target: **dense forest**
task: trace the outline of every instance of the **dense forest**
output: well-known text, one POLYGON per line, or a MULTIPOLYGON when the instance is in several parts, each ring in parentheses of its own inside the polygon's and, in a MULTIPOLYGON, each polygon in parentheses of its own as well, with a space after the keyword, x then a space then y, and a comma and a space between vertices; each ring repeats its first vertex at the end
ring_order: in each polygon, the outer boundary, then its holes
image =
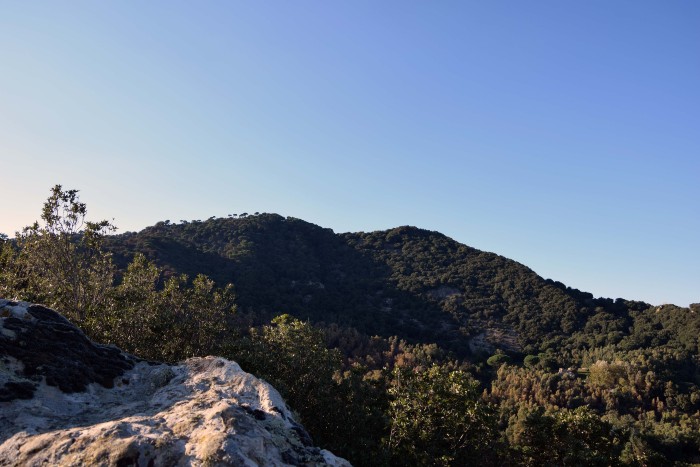
POLYGON ((295 409, 317 443, 360 465, 618 465, 687 465, 700 462, 700 303, 683 308, 672 305, 654 306, 633 300, 598 298, 541 276, 513 260, 465 246, 439 233, 406 226, 380 232, 339 234, 301 220, 272 214, 236 215, 199 221, 161 222, 140 232, 115 235, 109 222, 86 222, 86 208, 75 191, 56 186, 44 206, 40 221, 11 238, 0 237, 0 296, 42 302, 59 309, 96 340, 117 345, 144 358, 169 361, 213 353, 237 360, 243 368, 270 381, 295 409))

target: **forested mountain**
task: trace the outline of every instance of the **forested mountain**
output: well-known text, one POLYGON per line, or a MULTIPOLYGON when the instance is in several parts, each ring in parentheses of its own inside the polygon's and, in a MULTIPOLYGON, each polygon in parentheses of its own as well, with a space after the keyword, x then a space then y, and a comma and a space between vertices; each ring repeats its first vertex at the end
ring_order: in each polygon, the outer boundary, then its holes
POLYGON ((181 223, 161 222, 138 233, 109 235, 110 223, 82 223, 86 207, 77 200, 77 191, 55 187, 43 210, 44 225, 34 223, 12 239, 0 238, 0 295, 48 304, 65 313, 98 342, 114 344, 142 358, 173 362, 192 356, 220 355, 240 362, 243 368, 272 383, 297 412, 316 442, 360 465, 616 465, 635 466, 700 464, 700 303, 687 308, 599 298, 544 278, 515 261, 463 245, 437 232, 407 226, 379 232, 339 234, 298 219, 271 214, 244 215, 181 223))
MULTIPOLYGON (((400 227, 386 231, 338 234, 299 219, 286 218, 272 213, 234 218, 222 218, 176 224, 161 222, 140 232, 108 237, 108 246, 115 254, 118 265, 124 267, 136 251, 143 253, 170 274, 185 273, 191 277, 204 273, 219 284, 234 283, 240 308, 253 311, 262 319, 282 313, 317 322, 350 326, 369 335, 398 336, 412 342, 435 343, 462 356, 498 348, 515 353, 534 353, 548 350, 581 349, 622 343, 628 349, 649 345, 648 338, 634 331, 645 322, 654 320, 654 326, 675 326, 684 331, 696 321, 695 315, 681 309, 659 315, 651 305, 638 301, 602 299, 541 277, 525 266, 496 254, 480 251, 457 242, 441 234, 412 227, 400 227)), ((676 341, 690 351, 697 350, 697 341, 690 335, 683 336, 668 332, 653 336, 656 342, 676 341)))
MULTIPOLYGON (((162 267, 165 275, 205 273, 219 284, 234 283, 238 311, 248 317, 248 324, 264 327, 276 315, 287 313, 313 324, 324 334, 328 348, 338 348, 354 373, 346 373, 342 384, 351 384, 342 403, 362 406, 365 414, 353 432, 369 434, 345 447, 349 434, 329 438, 331 444, 357 463, 374 465, 380 451, 375 433, 385 433, 381 446, 389 446, 389 463, 426 463, 429 455, 446 455, 444 464, 466 465, 475 460, 500 465, 686 465, 700 462, 700 303, 684 309, 673 305, 654 306, 635 300, 599 298, 538 275, 525 266, 507 258, 463 245, 439 233, 406 226, 385 231, 338 234, 299 219, 270 214, 255 214, 174 224, 166 221, 138 232, 107 237, 107 244, 121 270, 138 251, 162 267), (446 421, 453 405, 475 400, 467 381, 456 400, 446 378, 462 377, 447 368, 466 370, 478 379, 485 390, 481 398, 496 412, 478 412, 485 418, 464 426, 464 439, 488 439, 495 458, 466 445, 458 447, 439 444, 447 425, 456 427, 462 420, 446 421), (430 416, 423 410, 436 404, 442 407, 430 416), (419 401, 428 394, 438 394, 441 388, 446 394, 419 401), (407 386, 400 381, 417 378, 407 386), (469 432, 476 427, 487 432, 469 432)), ((258 371, 282 385, 285 366, 263 366, 258 371)), ((306 344, 288 351, 293 353, 310 347, 306 344)), ((294 382, 303 369, 287 376, 294 382)))

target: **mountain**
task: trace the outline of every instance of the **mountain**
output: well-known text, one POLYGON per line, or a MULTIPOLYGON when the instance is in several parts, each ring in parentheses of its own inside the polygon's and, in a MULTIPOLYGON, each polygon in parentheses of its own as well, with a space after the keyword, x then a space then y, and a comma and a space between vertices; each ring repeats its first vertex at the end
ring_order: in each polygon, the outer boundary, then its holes
POLYGON ((327 451, 314 447, 310 437, 294 417, 277 391, 267 383, 241 370, 237 363, 218 357, 193 358, 174 366, 145 361, 124 353, 115 347, 96 344, 88 340, 82 332, 57 312, 39 305, 0 300, 0 451, 0 465, 102 465, 125 466, 168 465, 327 465, 345 467, 351 465, 327 451))
MULTIPOLYGON (((515 354, 542 352, 548 349, 599 347, 612 344, 632 349, 644 344, 633 331, 640 316, 653 315, 655 307, 639 301, 600 298, 541 277, 524 265, 493 253, 484 252, 459 243, 440 233, 406 226, 384 231, 339 234, 299 219, 272 214, 261 214, 178 223, 160 222, 137 233, 129 233, 108 237, 108 248, 114 253, 117 264, 123 268, 136 252, 142 252, 170 274, 207 275, 221 285, 231 282, 235 285, 240 309, 252 312, 262 322, 277 314, 286 313, 317 323, 332 323, 353 328, 366 335, 397 336, 415 343, 436 343, 460 356, 490 353, 499 348, 515 354)), ((671 316, 677 328, 698 328, 697 319, 687 308, 671 316)), ((666 341, 680 338, 676 335, 668 335, 666 341)))
MULTIPOLYGON (((339 234, 298 219, 266 214, 172 224, 166 221, 138 232, 104 238, 117 266, 116 284, 108 254, 94 251, 105 271, 76 267, 98 298, 82 316, 72 308, 72 295, 53 296, 63 283, 41 280, 49 261, 33 268, 31 244, 3 243, 0 285, 13 296, 54 304, 78 321, 95 341, 117 344, 142 357, 172 361, 215 354, 234 360, 277 387, 316 441, 360 465, 422 465, 438 457, 447 463, 466 456, 485 465, 678 465, 700 463, 700 303, 685 308, 599 298, 541 277, 520 263, 463 245, 441 234, 408 226, 377 232, 339 234), (453 409, 459 405, 476 417, 467 424, 453 409), (235 283, 217 290, 202 272, 220 284, 235 283), (139 251, 162 267, 150 264, 139 251)), ((0 365, 3 383, 0 395, 6 402, 48 393, 51 400, 38 405, 71 409, 70 400, 78 400, 87 414, 109 400, 98 387, 113 384, 125 391, 121 375, 132 374, 152 391, 172 381, 178 394, 213 405, 214 393, 229 394, 218 368, 239 382, 238 370, 221 359, 204 358, 174 367, 195 379, 163 381, 151 367, 108 346, 90 346, 71 332, 51 339, 52 345, 27 345, 19 331, 38 328, 32 319, 46 315, 40 306, 16 317, 11 304, 0 311, 12 326, 3 325, 0 338, 16 343, 0 365), (31 356, 35 351, 49 362, 65 341, 92 351, 52 367, 31 356), (88 385, 87 396, 56 397, 53 386, 70 395, 88 385)), ((139 457, 159 428, 143 417, 138 396, 116 411, 116 434, 136 433, 139 457)), ((216 420, 225 420, 229 409, 215 405, 213 418, 202 415, 203 424, 188 424, 185 453, 211 451, 197 444, 216 420)), ((51 428, 72 414, 59 413, 60 420, 46 420, 30 400, 13 413, 12 420, 51 428), (35 410, 23 418, 22 410, 35 410)), ((8 449, 64 442, 48 433, 22 435, 15 423, 8 449)), ((91 250, 77 238, 67 264, 75 264, 91 250)), ((64 435, 91 441, 97 432, 69 425, 64 435)), ((175 432, 184 414, 167 410, 161 418, 175 432)), ((276 420, 239 404, 229 410, 272 422, 276 420)), ((104 420, 78 416, 79 426, 96 427, 104 420)), ((39 239, 51 246, 53 238, 45 232, 39 239)), ((130 375, 127 391, 138 386, 130 375)), ((44 452, 27 448, 30 455, 44 452)))

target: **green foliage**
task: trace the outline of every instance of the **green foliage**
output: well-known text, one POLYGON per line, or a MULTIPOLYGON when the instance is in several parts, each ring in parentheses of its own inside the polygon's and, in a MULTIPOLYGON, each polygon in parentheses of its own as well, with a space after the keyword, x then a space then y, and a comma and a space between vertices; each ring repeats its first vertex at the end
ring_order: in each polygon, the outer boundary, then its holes
POLYGON ((555 411, 549 414, 541 407, 529 408, 523 406, 511 420, 507 432, 510 444, 519 465, 528 466, 554 465, 567 466, 605 466, 616 465, 622 449, 621 440, 613 430, 612 425, 603 421, 589 409, 582 407, 572 411, 564 410, 555 411))
POLYGON ((625 445, 620 457, 621 462, 625 465, 647 467, 664 467, 674 465, 662 455, 654 450, 644 438, 636 433, 633 433, 629 440, 625 445))
POLYGON ((108 221, 92 222, 86 220, 87 209, 85 204, 80 202, 77 190, 63 190, 59 184, 52 188, 50 196, 44 204, 41 217, 42 223, 37 222, 18 233, 13 246, 4 241, 2 262, 6 269, 1 278, 3 291, 15 296, 32 301, 41 302, 58 309, 81 325, 107 303, 109 290, 113 279, 113 267, 110 254, 103 252, 102 245, 104 235, 115 229, 108 221))
POLYGON ((539 367, 549 371, 555 371, 559 367, 560 363, 557 357, 553 351, 550 351, 538 354, 539 363, 539 367))
POLYGON ((498 435, 492 409, 480 399, 478 383, 465 372, 435 365, 426 370, 416 371, 398 367, 393 372, 393 383, 389 390, 391 398, 389 411, 390 433, 387 442, 393 465, 452 465, 456 463, 467 465, 477 462, 482 464, 497 463, 497 457, 494 451, 498 435))
POLYGON ((368 465, 379 465, 383 456, 379 444, 384 427, 383 413, 385 404, 381 384, 364 380, 360 369, 342 373, 340 351, 326 349, 323 333, 309 324, 287 315, 280 315, 272 320, 271 324, 251 330, 250 338, 239 342, 236 348, 231 349, 233 357, 239 361, 245 369, 267 380, 277 389, 298 414, 303 424, 313 437, 315 442, 341 455, 350 455, 356 463, 368 465))
POLYGON ((540 357, 536 355, 527 355, 524 359, 523 363, 527 368, 534 369, 540 362, 540 357))
POLYGON ((628 367, 630 367, 622 362, 609 363, 603 360, 600 360, 589 367, 588 381, 592 385, 607 389, 613 389, 626 383, 627 383, 628 367))
POLYGON ((382 443, 382 439, 388 430, 386 413, 388 409, 388 397, 384 375, 378 375, 372 372, 367 372, 366 367, 355 365, 337 378, 339 384, 333 403, 336 413, 342 418, 335 431, 329 434, 327 446, 333 451, 346 458, 351 459, 354 465, 378 466, 388 464, 389 456, 382 443))
POLYGON ((279 389, 290 396, 291 400, 296 401, 295 408, 300 411, 306 411, 319 402, 308 397, 317 389, 317 382, 333 383, 333 374, 341 368, 341 355, 336 351, 331 351, 326 348, 322 333, 308 324, 287 315, 282 315, 275 318, 269 326, 264 326, 261 330, 253 329, 251 333, 251 339, 254 345, 251 349, 250 358, 257 370, 268 377, 280 381, 279 389))
POLYGON ((329 393, 333 390, 335 384, 333 376, 341 367, 341 356, 336 352, 330 351, 325 347, 322 334, 311 326, 288 315, 280 315, 269 324, 259 329, 251 329, 249 338, 238 343, 237 347, 233 348, 234 356, 246 369, 267 380, 277 388, 301 416, 310 416, 320 409, 329 393))
POLYGON ((507 355, 501 351, 497 351, 494 355, 490 356, 487 360, 487 364, 492 367, 496 368, 502 365, 510 362, 511 358, 507 355))
POLYGON ((221 289, 214 288, 214 282, 202 275, 197 276, 190 286, 186 276, 172 277, 166 281, 162 288, 158 287, 163 272, 142 255, 137 255, 124 274, 120 285, 112 290, 112 307, 105 310, 100 317, 90 324, 91 329, 100 334, 101 340, 114 344, 127 351, 145 358, 171 362, 194 356, 217 355, 224 351, 235 337, 233 320, 236 310, 234 293, 231 285, 221 289))
POLYGON ((189 285, 187 276, 183 275, 176 278, 170 278, 160 292, 162 302, 161 313, 162 319, 160 325, 163 329, 157 333, 162 337, 166 337, 168 341, 164 348, 164 353, 167 360, 173 361, 192 356, 217 355, 228 345, 227 340, 235 337, 235 328, 231 325, 233 316, 236 310, 233 288, 230 284, 223 288, 216 289, 212 280, 200 274, 189 285))
POLYGON ((19 252, 16 244, 4 236, 0 241, 0 297, 18 299, 25 295, 21 292, 26 288, 26 274, 23 270, 22 266, 18 261, 19 252))
POLYGON ((142 255, 137 255, 124 273, 120 285, 114 286, 115 271, 111 255, 103 249, 105 235, 115 229, 108 221, 92 222, 86 220, 87 208, 79 199, 77 190, 64 190, 56 184, 43 207, 41 218, 43 223, 36 222, 22 230, 12 242, 4 236, 0 241, 0 293, 4 296, 42 303, 57 309, 81 327, 91 337, 99 341, 116 344, 125 350, 145 358, 168 361, 220 352, 233 335, 232 317, 235 309, 232 285, 222 289, 215 288, 213 281, 200 274, 190 284, 184 274, 161 282, 162 271, 142 255))

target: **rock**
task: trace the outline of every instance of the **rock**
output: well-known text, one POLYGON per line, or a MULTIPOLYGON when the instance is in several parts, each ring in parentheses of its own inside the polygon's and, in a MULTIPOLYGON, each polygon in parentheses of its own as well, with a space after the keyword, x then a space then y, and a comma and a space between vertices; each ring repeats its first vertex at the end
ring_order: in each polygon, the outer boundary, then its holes
POLYGON ((444 300, 448 298, 453 296, 457 296, 461 295, 460 290, 449 286, 444 285, 427 291, 427 295, 434 299, 439 301, 444 300))
POLYGON ((40 305, 33 305, 23 302, 19 303, 0 299, 0 378, 0 402, 10 401, 16 398, 30 398, 40 381, 45 381, 46 385, 58 387, 62 392, 69 393, 84 391, 90 383, 97 383, 110 388, 115 378, 134 366, 136 359, 123 353, 115 347, 94 344, 75 326, 58 313, 40 305))
POLYGON ((312 445, 310 436, 296 421, 278 392, 269 384, 242 370, 237 363, 216 357, 190 359, 179 365, 156 364, 140 360, 113 347, 94 344, 76 327, 56 312, 38 305, 0 300, 0 465, 26 466, 53 465, 165 466, 178 465, 228 465, 243 466, 266 465, 323 465, 350 466, 348 462, 312 445))

